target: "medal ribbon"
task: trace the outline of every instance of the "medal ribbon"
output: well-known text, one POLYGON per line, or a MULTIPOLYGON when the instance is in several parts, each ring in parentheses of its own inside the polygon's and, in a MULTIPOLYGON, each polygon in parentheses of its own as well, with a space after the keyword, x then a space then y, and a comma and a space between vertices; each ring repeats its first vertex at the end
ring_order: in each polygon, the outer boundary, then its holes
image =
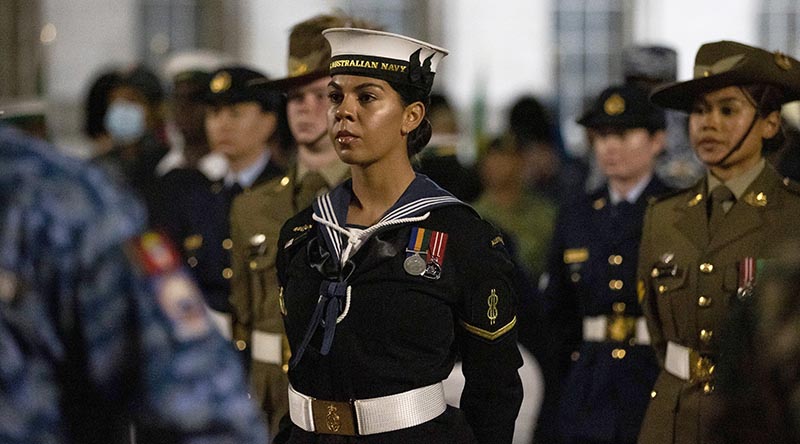
POLYGON ((740 261, 739 266, 739 278, 738 287, 743 289, 751 286, 755 279, 756 271, 756 260, 752 257, 745 257, 740 261))
POLYGON ((428 248, 428 263, 435 263, 440 266, 442 265, 444 257, 448 235, 447 233, 434 231, 430 238, 430 242, 428 248))
POLYGON ((428 243, 431 236, 431 231, 426 229, 415 226, 412 230, 407 249, 407 257, 408 257, 416 253, 423 253, 422 246, 428 243))

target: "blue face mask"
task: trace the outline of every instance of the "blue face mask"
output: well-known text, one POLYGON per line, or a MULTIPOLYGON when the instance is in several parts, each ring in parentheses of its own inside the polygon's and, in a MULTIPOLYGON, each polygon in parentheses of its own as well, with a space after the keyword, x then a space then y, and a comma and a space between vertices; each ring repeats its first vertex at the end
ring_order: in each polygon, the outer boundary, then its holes
POLYGON ((145 113, 144 108, 140 105, 132 102, 121 100, 110 103, 104 119, 105 126, 114 142, 121 144, 129 144, 138 141, 145 133, 145 113))

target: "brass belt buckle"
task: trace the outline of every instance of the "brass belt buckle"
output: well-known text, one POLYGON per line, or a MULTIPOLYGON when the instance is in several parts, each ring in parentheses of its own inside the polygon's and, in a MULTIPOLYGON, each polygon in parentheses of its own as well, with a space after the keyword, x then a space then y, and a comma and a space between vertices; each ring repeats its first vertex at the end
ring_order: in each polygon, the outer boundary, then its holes
POLYGON ((706 356, 702 356, 693 349, 690 353, 690 382, 710 382, 714 376, 715 366, 711 358, 706 356))
POLYGON ((348 402, 338 402, 313 399, 312 402, 312 411, 315 428, 315 433, 351 436, 357 436, 357 429, 354 409, 352 404, 348 402))
POLYGON ((606 325, 606 337, 612 341, 621 342, 626 342, 634 337, 636 326, 636 317, 629 317, 618 315, 613 315, 608 317, 606 325))

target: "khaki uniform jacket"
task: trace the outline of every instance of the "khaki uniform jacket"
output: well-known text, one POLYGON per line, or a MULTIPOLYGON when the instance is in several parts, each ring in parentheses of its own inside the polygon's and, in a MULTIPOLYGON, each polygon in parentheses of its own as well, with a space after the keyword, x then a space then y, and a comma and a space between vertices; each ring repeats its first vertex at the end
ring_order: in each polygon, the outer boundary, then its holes
MULTIPOLYGON (((641 444, 668 443, 709 443, 718 442, 710 425, 714 388, 713 369, 710 378, 699 373, 691 380, 680 379, 664 369, 668 341, 693 349, 699 356, 708 358, 705 364, 715 363, 724 326, 740 285, 740 264, 744 258, 762 259, 766 251, 796 230, 796 222, 800 216, 800 193, 797 185, 781 178, 768 164, 729 211, 716 233, 709 235, 707 210, 708 192, 705 178, 691 188, 656 201, 647 210, 642 237, 638 271, 638 291, 648 323, 651 340, 661 365, 661 372, 655 384, 639 437, 641 444)), ((689 360, 691 368, 698 368, 693 361, 689 360)))
POLYGON ((280 177, 245 191, 234 200, 230 213, 231 224, 232 256, 231 302, 234 313, 233 339, 239 349, 251 351, 250 380, 254 398, 266 415, 273 434, 277 432, 280 419, 288 412, 288 381, 286 374, 290 351, 286 342, 279 300, 279 290, 275 267, 278 240, 280 229, 287 220, 311 204, 312 199, 299 202, 299 185, 297 181, 297 167, 293 166, 286 176, 280 177), (275 347, 267 347, 267 360, 258 358, 264 354, 253 350, 253 333, 275 347))

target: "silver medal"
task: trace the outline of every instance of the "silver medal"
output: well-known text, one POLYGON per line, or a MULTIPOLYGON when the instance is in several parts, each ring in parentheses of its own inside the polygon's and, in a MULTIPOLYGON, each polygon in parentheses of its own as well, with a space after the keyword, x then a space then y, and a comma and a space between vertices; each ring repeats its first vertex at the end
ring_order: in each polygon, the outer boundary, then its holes
POLYGON ((411 275, 419 276, 423 274, 426 269, 426 263, 424 259, 417 253, 411 255, 406 258, 403 265, 406 272, 411 275))

